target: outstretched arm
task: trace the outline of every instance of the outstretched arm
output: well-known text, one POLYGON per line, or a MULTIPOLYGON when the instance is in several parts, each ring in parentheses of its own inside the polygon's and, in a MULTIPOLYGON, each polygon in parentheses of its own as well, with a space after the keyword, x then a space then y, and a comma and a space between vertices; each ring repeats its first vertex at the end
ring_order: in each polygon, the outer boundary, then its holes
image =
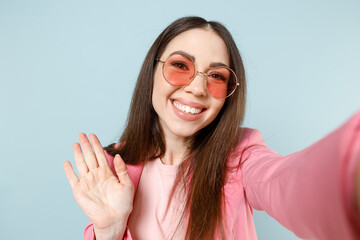
POLYGON ((350 120, 328 135, 305 149, 286 156, 279 155, 267 147, 263 141, 260 132, 256 131, 249 132, 247 149, 244 154, 243 174, 243 182, 250 205, 257 210, 264 210, 284 226, 301 238, 309 239, 360 239, 360 169, 359 163, 360 153, 360 110, 350 120))

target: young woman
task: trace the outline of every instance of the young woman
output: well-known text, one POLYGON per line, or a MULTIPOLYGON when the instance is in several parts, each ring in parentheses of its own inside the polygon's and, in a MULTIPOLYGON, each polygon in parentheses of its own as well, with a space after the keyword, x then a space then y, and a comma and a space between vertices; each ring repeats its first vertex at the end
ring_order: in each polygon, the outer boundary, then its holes
POLYGON ((162 32, 149 50, 142 67, 133 96, 127 126, 119 142, 103 149, 95 134, 89 134, 90 142, 85 134, 79 134, 80 143, 75 143, 73 147, 76 165, 80 175, 79 180, 69 162, 65 162, 64 168, 77 202, 91 221, 85 231, 84 239, 257 239, 252 216, 252 209, 264 210, 300 238, 323 239, 360 239, 358 206, 360 192, 358 163, 360 159, 360 111, 338 129, 318 142, 303 150, 287 156, 280 156, 266 146, 259 131, 240 127, 244 116, 246 87, 243 64, 237 48, 230 34, 225 27, 216 22, 209 22, 199 17, 187 17, 175 21, 162 32))

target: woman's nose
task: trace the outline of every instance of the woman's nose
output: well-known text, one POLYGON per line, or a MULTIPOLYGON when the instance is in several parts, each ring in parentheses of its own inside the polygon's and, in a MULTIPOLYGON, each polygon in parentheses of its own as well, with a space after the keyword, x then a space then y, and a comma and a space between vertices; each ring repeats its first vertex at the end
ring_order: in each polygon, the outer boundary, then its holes
POLYGON ((205 96, 207 95, 206 80, 206 76, 205 74, 201 72, 197 72, 195 77, 189 84, 184 87, 184 91, 187 92, 191 93, 197 96, 205 96))

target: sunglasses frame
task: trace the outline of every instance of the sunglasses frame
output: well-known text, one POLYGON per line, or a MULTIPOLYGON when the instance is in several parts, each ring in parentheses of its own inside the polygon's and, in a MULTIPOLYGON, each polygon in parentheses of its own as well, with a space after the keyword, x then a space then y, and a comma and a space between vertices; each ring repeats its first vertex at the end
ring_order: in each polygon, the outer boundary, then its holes
POLYGON ((162 73, 164 78, 170 85, 175 86, 186 86, 190 84, 195 78, 196 76, 200 74, 204 76, 206 80, 207 81, 208 81, 208 77, 210 73, 216 69, 221 68, 225 68, 231 71, 234 77, 235 77, 236 83, 234 88, 231 93, 230 93, 225 97, 217 97, 213 96, 209 90, 208 91, 207 85, 206 83, 206 88, 210 95, 216 98, 227 98, 231 96, 236 90, 239 85, 238 79, 234 71, 230 68, 226 66, 219 66, 212 68, 206 73, 198 71, 197 68, 196 64, 193 60, 188 54, 181 52, 175 52, 171 54, 164 60, 159 59, 161 58, 157 58, 156 61, 163 63, 162 68, 162 73), (166 79, 164 71, 165 62, 172 56, 176 54, 181 55, 182 55, 187 58, 193 63, 195 71, 194 70, 194 74, 191 78, 186 84, 182 85, 175 85, 171 83, 166 79))

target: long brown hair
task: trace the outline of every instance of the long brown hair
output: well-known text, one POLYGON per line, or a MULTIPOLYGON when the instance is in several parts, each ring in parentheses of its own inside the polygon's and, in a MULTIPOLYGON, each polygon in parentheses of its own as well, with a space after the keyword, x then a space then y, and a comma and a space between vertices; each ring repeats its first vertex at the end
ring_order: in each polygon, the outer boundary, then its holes
POLYGON ((213 21, 208 21, 199 17, 184 17, 173 22, 158 36, 147 54, 138 77, 132 100, 126 127, 119 141, 122 143, 121 147, 116 149, 113 143, 104 149, 111 155, 120 154, 127 164, 137 164, 164 156, 166 147, 158 117, 152 105, 152 94, 154 73, 157 63, 156 59, 161 56, 167 45, 172 39, 181 33, 194 28, 206 28, 210 29, 220 36, 226 44, 230 62, 230 67, 236 74, 240 84, 236 91, 225 102, 217 117, 207 126, 188 139, 188 152, 180 166, 175 185, 176 186, 181 182, 186 182, 190 184, 185 186, 187 194, 186 205, 182 220, 186 213, 188 217, 186 239, 209 239, 214 238, 215 232, 219 231, 220 235, 224 238, 221 207, 223 206, 223 188, 227 171, 226 163, 231 151, 235 146, 241 134, 241 126, 245 112, 246 90, 245 73, 241 57, 234 41, 228 30, 220 23, 213 21))

